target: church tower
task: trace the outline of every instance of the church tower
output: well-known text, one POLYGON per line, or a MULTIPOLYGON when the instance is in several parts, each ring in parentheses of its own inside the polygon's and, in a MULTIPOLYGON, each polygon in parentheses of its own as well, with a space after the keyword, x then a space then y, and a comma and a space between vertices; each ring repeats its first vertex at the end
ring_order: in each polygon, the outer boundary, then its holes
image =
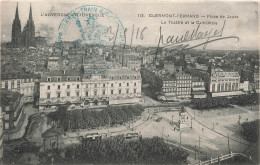
POLYGON ((35 44, 35 27, 34 22, 32 16, 32 9, 30 4, 30 8, 29 19, 28 18, 27 23, 23 30, 22 34, 24 46, 34 46, 35 44))
POLYGON ((18 2, 17 4, 15 16, 15 19, 13 20, 12 29, 12 37, 11 44, 13 47, 17 47, 21 45, 21 25, 19 17, 18 8, 18 2))

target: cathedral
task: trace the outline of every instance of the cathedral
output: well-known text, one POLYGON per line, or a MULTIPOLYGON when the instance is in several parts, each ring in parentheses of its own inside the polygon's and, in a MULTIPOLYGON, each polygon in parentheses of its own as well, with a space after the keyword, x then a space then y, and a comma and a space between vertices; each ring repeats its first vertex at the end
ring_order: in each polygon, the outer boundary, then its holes
POLYGON ((15 18, 12 25, 12 35, 11 46, 14 47, 26 46, 25 47, 31 46, 35 46, 35 27, 34 22, 32 16, 32 9, 30 4, 29 20, 28 18, 26 25, 21 32, 21 25, 19 17, 18 8, 18 2, 17 4, 15 18))

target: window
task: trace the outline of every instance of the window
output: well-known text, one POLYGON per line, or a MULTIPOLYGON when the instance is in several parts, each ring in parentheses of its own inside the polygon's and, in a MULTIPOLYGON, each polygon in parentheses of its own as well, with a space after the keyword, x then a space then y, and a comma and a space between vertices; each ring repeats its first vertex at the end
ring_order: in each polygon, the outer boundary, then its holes
POLYGON ((105 84, 103 84, 103 87, 105 87, 105 84))
POLYGON ((96 96, 97 95, 97 91, 94 91, 94 95, 96 96))
POLYGON ((112 79, 113 81, 113 76, 111 77, 112 79))
POLYGON ((15 88, 14 87, 14 80, 12 80, 11 83, 11 89, 15 88))
POLYGON ((88 84, 86 84, 86 88, 88 88, 88 84))
POLYGON ((103 95, 105 95, 105 91, 103 91, 103 95))
POLYGON ((67 81, 71 81, 71 78, 69 77, 67 77, 67 81))
POLYGON ((77 88, 79 89, 79 84, 77 84, 77 88))
POLYGON ((94 88, 97 88, 97 84, 93 85, 96 87, 94 88))
POLYGON ((48 76, 47 81, 50 82, 51 80, 50 76, 49 78, 48 76))
POLYGON ((111 94, 113 94, 113 90, 111 90, 111 94))
POLYGON ((80 81, 80 77, 77 77, 77 81, 80 81))
POLYGON ((122 79, 121 75, 120 77, 119 75, 119 79, 122 79))
POLYGON ((136 82, 135 81, 134 86, 136 86, 136 82))
POLYGON ((60 85, 58 85, 57 88, 60 89, 60 85))
POLYGON ((8 89, 8 81, 5 81, 5 88, 8 89))
POLYGON ((129 83, 127 83, 127 86, 129 86, 129 83))
POLYGON ((119 87, 121 87, 121 83, 119 83, 119 87))
POLYGON ((88 91, 86 91, 85 94, 85 96, 88 96, 88 91))
POLYGON ((135 76, 135 79, 137 79, 137 76, 135 76))
POLYGON ((127 89, 126 91, 127 95, 129 93, 129 89, 127 89))
POLYGON ((61 81, 61 78, 59 77, 58 76, 57 81, 61 81))
POLYGON ((17 80, 17 87, 19 90, 20 86, 20 80, 17 80))
POLYGON ((111 87, 113 87, 113 83, 112 82, 111 87))
POLYGON ((47 98, 50 98, 50 93, 47 93, 47 98))
POLYGON ((76 92, 76 95, 79 96, 79 92, 76 92))
POLYGON ((136 93, 136 89, 134 89, 134 93, 136 93))
POLYGON ((60 93, 58 91, 57 95, 57 98, 60 98, 60 93))
POLYGON ((67 89, 70 89, 70 85, 67 85, 67 89))
POLYGON ((47 86, 47 89, 50 90, 50 86, 47 86))
POLYGON ((67 92, 67 96, 70 97, 70 92, 67 92))
POLYGON ((121 94, 121 90, 119 90, 119 94, 121 94))

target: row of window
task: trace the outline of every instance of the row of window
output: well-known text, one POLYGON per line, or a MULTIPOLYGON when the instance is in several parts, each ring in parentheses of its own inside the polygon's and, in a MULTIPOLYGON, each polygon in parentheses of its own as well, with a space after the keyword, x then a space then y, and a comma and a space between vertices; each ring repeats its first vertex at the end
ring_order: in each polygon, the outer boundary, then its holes
MULTIPOLYGON (((60 98, 61 97, 61 93, 59 92, 57 92, 57 98, 60 98)), ((66 94, 67 97, 70 97, 71 95, 70 91, 69 93, 68 91, 66 94)), ((51 98, 51 93, 47 93, 47 98, 51 98)), ((102 92, 102 95, 106 95, 106 91, 104 89, 102 92)), ((89 96, 89 92, 87 90, 85 93, 85 96, 89 96)), ((122 94, 122 90, 120 90, 122 89, 118 90, 118 94, 122 94)), ((80 92, 76 92, 76 96, 80 96, 80 92)), ((110 94, 114 94, 114 90, 112 90, 111 89, 110 94)), ((94 96, 97 96, 97 91, 94 91, 94 96)), ((130 93, 129 92, 129 89, 126 89, 126 94, 130 93)), ((137 92, 135 88, 134 91, 135 94, 137 92)))
POLYGON ((177 87, 191 87, 191 84, 177 84, 177 87))
MULTIPOLYGON (((67 81, 71 81, 72 80, 71 77, 67 77, 66 79, 67 81)), ((57 81, 61 81, 61 77, 57 77, 57 81)), ((51 80, 50 76, 49 78, 48 76, 47 81, 50 82, 51 80)), ((80 81, 80 77, 77 77, 76 80, 79 81, 80 81)))
POLYGON ((176 90, 176 88, 165 88, 164 87, 163 92, 175 92, 176 90))
POLYGON ((177 79, 191 79, 191 76, 177 76, 177 79))
POLYGON ((212 84, 212 92, 220 92, 229 91, 233 91, 238 90, 238 83, 232 84, 232 86, 230 82, 229 84, 218 84, 217 86, 217 90, 215 89, 216 85, 214 84, 212 84))
POLYGON ((190 91, 192 89, 190 88, 177 88, 177 91, 190 91))
POLYGON ((177 81, 177 83, 192 83, 192 81, 190 80, 180 80, 182 81, 177 81))
POLYGON ((177 92, 177 95, 190 95, 192 93, 189 91, 185 92, 187 91, 183 92, 177 92))
MULTIPOLYGON (((17 88, 20 88, 20 85, 22 82, 27 83, 27 81, 30 82, 33 82, 33 80, 31 81, 31 79, 23 79, 22 81, 18 80, 17 81, 17 88)), ((14 89, 14 84, 15 84, 13 79, 12 81, 11 79, 11 89, 14 89)), ((8 89, 9 85, 8 86, 8 81, 5 81, 5 89, 8 89)))
MULTIPOLYGON (((50 84, 49 86, 48 84, 47 89, 50 90, 51 88, 50 84)), ((81 88, 80 87, 79 83, 78 85, 77 83, 77 89, 81 88)), ((113 83, 109 84, 112 86, 110 87, 114 87, 114 84, 113 83)), ((122 87, 122 83, 119 83, 119 87, 122 87)), ((99 86, 96 84, 93 86, 96 88, 99 86)), ((57 89, 60 89, 60 85, 57 85, 57 89)), ((70 85, 67 85, 67 89, 70 89, 70 85)), ((86 84, 86 88, 90 87, 88 86, 90 85, 86 84)), ((135 87, 137 85, 135 81, 134 84, 135 87)), ((103 87, 106 87, 106 84, 103 84, 103 87)), ((127 86, 129 86, 129 84, 127 81, 127 86)))
MULTIPOLYGON (((113 76, 109 76, 111 77, 109 78, 113 80, 115 78, 113 76)), ((134 75, 134 79, 137 79, 139 77, 135 76, 134 75)), ((119 76, 120 81, 122 78, 122 76, 119 76)), ((127 76, 127 79, 130 79, 130 76, 127 76)))
MULTIPOLYGON (((47 77, 47 81, 50 82, 51 81, 51 77, 47 77)), ((71 77, 67 77, 66 79, 67 81, 71 81, 71 77)), ((57 77, 57 81, 61 81, 61 77, 57 77)), ((76 80, 79 81, 80 81, 80 77, 77 77, 76 80)), ((115 78, 112 76, 109 78, 113 80, 115 78)), ((137 79, 139 77, 135 76, 134 75, 134 79, 137 79)), ((122 79, 122 76, 119 76, 119 79, 122 79)), ((127 79, 130 79, 129 75, 128 77, 127 75, 127 79)))

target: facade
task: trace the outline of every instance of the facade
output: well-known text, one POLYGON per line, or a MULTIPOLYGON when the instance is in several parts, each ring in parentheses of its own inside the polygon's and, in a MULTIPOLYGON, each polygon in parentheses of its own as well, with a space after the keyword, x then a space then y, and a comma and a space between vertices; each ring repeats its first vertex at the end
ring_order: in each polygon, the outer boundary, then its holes
POLYGON ((137 103, 141 101, 141 77, 140 73, 131 70, 127 68, 116 68, 112 69, 109 69, 103 72, 99 72, 95 73, 91 72, 87 72, 83 75, 78 71, 74 70, 54 71, 50 71, 42 76, 40 84, 40 90, 39 106, 43 107, 50 106, 55 106, 59 104, 64 104, 68 102, 76 104, 82 104, 90 106, 100 105, 115 104, 120 104, 137 103))
POLYGON ((60 69, 59 65, 60 67, 59 62, 60 58, 56 56, 50 56, 48 60, 48 65, 47 63, 48 66, 46 67, 50 70, 59 70, 60 69))
POLYGON ((175 76, 161 76, 157 78, 158 84, 160 88, 160 93, 158 97, 159 100, 166 101, 170 101, 177 100, 176 93, 177 89, 176 80, 175 76))
POLYGON ((187 74, 180 74, 180 73, 175 75, 176 77, 177 91, 176 96, 177 94, 177 98, 182 99, 192 98, 191 97, 191 93, 192 79, 191 75, 187 74))
POLYGON ((66 102, 77 103, 80 101, 81 91, 81 81, 82 77, 80 73, 78 71, 72 70, 54 70, 43 74, 40 81, 40 89, 39 106, 51 106, 61 104, 65 104, 66 102))
POLYGON ((128 68, 113 68, 99 74, 84 74, 82 82, 82 99, 85 105, 90 105, 90 106, 94 105, 117 104, 137 103, 141 101, 141 77, 140 73, 134 71, 128 68))
POLYGON ((30 4, 30 6, 29 19, 28 19, 26 24, 22 32, 21 29, 21 25, 19 17, 18 8, 18 4, 17 2, 16 15, 15 13, 15 18, 12 25, 12 38, 11 43, 12 47, 27 46, 25 47, 34 46, 35 44, 35 27, 34 22, 32 16, 32 9, 30 4))
POLYGON ((18 93, 14 92, 4 91, 3 90, 1 91, 7 94, 5 95, 1 95, 2 97, 9 98, 7 102, 1 102, 1 107, 4 114, 3 119, 3 129, 6 130, 11 130, 16 128, 23 115, 24 110, 23 107, 22 96, 18 93))
POLYGON ((34 92, 34 88, 35 82, 34 75, 30 74, 24 74, 18 73, 10 74, 6 73, 8 74, 2 74, 2 83, 1 81, 2 87, 0 88, 15 92, 19 92, 19 93, 24 95, 25 96, 33 96, 34 92))
POLYGON ((193 76, 192 79, 192 83, 191 92, 192 98, 206 98, 207 96, 206 92, 205 94, 206 89, 205 87, 205 83, 201 78, 193 76))
POLYGON ((209 92, 210 92, 212 97, 226 96, 239 95, 243 94, 243 92, 239 90, 240 78, 240 76, 238 72, 229 72, 223 71, 219 69, 212 69, 211 72, 209 83, 209 92))

